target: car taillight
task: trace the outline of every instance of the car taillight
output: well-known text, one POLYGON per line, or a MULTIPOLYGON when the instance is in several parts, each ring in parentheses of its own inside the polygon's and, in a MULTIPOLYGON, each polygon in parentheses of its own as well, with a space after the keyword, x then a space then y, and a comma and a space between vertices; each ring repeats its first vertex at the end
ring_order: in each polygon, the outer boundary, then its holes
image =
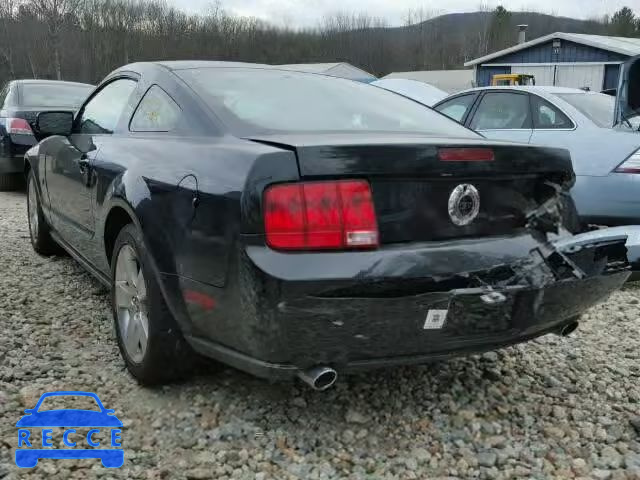
POLYGON ((628 158, 613 171, 621 173, 640 173, 640 148, 628 158))
POLYGON ((6 129, 9 134, 33 134, 32 130, 29 124, 26 120, 18 118, 7 118, 5 121, 6 129))
POLYGON ((438 156, 440 161, 494 161, 494 153, 492 149, 488 148, 440 148, 438 151, 438 156))
POLYGON ((330 250, 361 248, 374 248, 378 246, 378 227, 369 183, 361 180, 306 182, 302 183, 275 185, 266 190, 264 198, 264 218, 267 244, 274 249, 291 250, 330 250))

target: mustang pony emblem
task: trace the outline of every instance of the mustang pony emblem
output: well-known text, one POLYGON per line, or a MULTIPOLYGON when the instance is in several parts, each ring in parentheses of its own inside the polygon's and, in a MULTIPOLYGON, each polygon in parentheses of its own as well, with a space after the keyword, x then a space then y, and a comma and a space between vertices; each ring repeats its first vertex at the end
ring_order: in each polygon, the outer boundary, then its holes
POLYGON ((452 222, 458 226, 465 226, 473 222, 478 215, 480 208, 480 196, 478 190, 472 184, 460 184, 451 193, 448 203, 448 211, 452 222))

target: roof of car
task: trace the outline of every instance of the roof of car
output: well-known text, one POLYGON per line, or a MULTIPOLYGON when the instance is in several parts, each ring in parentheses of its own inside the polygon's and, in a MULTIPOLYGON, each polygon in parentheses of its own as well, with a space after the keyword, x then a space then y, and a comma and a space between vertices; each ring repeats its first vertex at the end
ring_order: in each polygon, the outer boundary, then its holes
POLYGON ((167 61, 151 62, 163 66, 171 70, 179 70, 201 68, 217 68, 232 67, 255 68, 261 69, 264 68, 271 68, 276 69, 279 67, 270 65, 253 63, 220 61, 201 61, 186 60, 182 61, 167 61))
POLYGON ((478 87, 460 92, 458 93, 464 93, 476 91, 493 90, 508 90, 523 91, 544 93, 551 94, 575 94, 598 93, 596 92, 589 92, 581 89, 553 86, 488 86, 486 87, 478 87))
POLYGON ((44 84, 53 85, 57 84, 64 85, 76 85, 81 86, 94 87, 93 85, 85 83, 55 80, 37 79, 19 79, 13 81, 13 83, 26 85, 29 84, 44 84))

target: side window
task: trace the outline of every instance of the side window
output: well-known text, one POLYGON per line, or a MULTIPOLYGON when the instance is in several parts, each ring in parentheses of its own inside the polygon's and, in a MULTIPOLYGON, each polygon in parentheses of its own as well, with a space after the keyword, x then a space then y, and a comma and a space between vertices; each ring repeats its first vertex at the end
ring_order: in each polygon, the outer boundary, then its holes
POLYGON ((8 83, 2 91, 2 103, 0 103, 0 107, 6 107, 15 106, 19 104, 18 99, 18 87, 16 83, 8 83))
POLYGON ((119 79, 108 84, 95 95, 85 106, 82 111, 78 126, 78 132, 88 134, 112 134, 117 125, 122 114, 128 103, 130 97, 136 86, 136 81, 128 79, 119 79))
POLYGON ((533 126, 537 129, 572 129, 574 126, 570 119, 562 112, 550 103, 543 99, 535 95, 532 95, 533 126))
POLYGON ((0 109, 4 108, 4 103, 9 91, 9 84, 6 84, 0 91, 0 109))
POLYGON ((456 121, 461 123, 473 103, 476 96, 475 94, 471 94, 460 96, 445 102, 435 107, 436 110, 456 121))
POLYGON ((505 92, 489 92, 484 95, 471 123, 470 127, 475 130, 510 129, 527 129, 531 128, 529 99, 528 95, 505 92))
POLYGON ((130 125, 130 130, 136 132, 166 132, 170 131, 174 128, 181 116, 181 109, 169 95, 159 87, 154 84, 147 92, 141 101, 132 118, 130 125))

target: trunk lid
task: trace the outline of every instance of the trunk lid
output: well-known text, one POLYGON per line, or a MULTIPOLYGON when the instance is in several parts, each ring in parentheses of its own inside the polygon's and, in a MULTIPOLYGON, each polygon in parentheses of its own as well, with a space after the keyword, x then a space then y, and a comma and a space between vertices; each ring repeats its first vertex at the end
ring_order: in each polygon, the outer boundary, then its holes
POLYGON ((73 113, 78 109, 66 107, 27 107, 22 106, 1 111, 3 117, 20 118, 26 120, 34 130, 36 120, 38 115, 42 111, 64 111, 73 113))
POLYGON ((614 114, 614 126, 619 126, 631 128, 634 130, 640 130, 640 55, 629 60, 622 65, 620 75, 616 98, 616 106, 614 114))
MULTIPOLYGON (((4 122, 8 118, 14 118, 26 120, 31 128, 32 132, 36 131, 35 125, 38 114, 42 111, 66 111, 74 113, 75 109, 67 107, 28 107, 20 106, 0 111, 0 122, 4 122)), ((10 138, 15 147, 15 154, 20 155, 24 154, 29 148, 37 144, 38 140, 34 134, 11 134, 10 138)))
POLYGON ((301 179, 306 181, 338 178, 365 178, 370 182, 377 218, 381 244, 510 234, 525 228, 529 214, 557 195, 557 190, 552 184, 561 185, 566 189, 572 185, 574 176, 567 150, 483 140, 417 137, 377 134, 340 135, 336 134, 270 135, 250 138, 251 140, 292 150, 296 153, 301 179), (490 148, 494 155, 493 161, 442 161, 439 156, 439 150, 445 148, 490 148))

